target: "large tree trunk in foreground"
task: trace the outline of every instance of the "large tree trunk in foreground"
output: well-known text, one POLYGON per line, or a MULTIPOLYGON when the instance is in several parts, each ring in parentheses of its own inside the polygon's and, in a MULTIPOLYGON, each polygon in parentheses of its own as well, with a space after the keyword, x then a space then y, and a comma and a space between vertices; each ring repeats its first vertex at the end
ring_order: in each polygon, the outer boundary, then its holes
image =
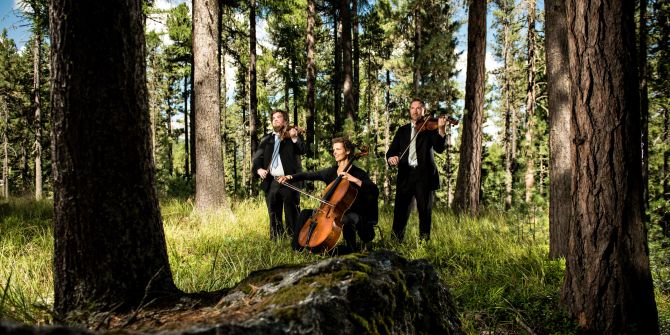
POLYGON ((481 174, 483 108, 484 104, 485 78, 486 30, 486 1, 471 1, 469 6, 468 25, 468 46, 466 84, 465 109, 463 117, 459 166, 454 199, 452 206, 456 212, 463 212, 473 216, 478 214, 481 174))
POLYGON ((141 1, 98 2, 51 0, 50 13, 53 80, 52 89, 54 140, 54 303, 56 312, 64 315, 76 310, 88 312, 136 307, 142 300, 149 301, 159 295, 177 292, 172 279, 154 181, 154 165, 152 159, 145 68, 145 43, 141 1))
POLYGON ((194 86, 195 112, 196 165, 195 169, 196 185, 195 205, 198 210, 218 210, 226 205, 223 162, 222 158, 220 104, 220 69, 218 51, 220 8, 218 2, 205 0, 195 0, 193 4, 194 30, 193 44, 194 60, 194 86))
POLYGON ((567 1, 568 43, 571 90, 572 118, 575 122, 575 139, 574 182, 572 202, 574 215, 571 221, 562 301, 576 318, 585 332, 597 334, 659 334, 658 320, 648 256, 647 237, 643 217, 642 182, 640 148, 639 88, 635 55, 634 2, 625 1, 567 1))
POLYGON ((572 142, 573 132, 570 105, 570 81, 568 68, 567 31, 565 12, 565 3, 561 0, 545 0, 545 42, 548 89, 550 163, 550 257, 556 258, 565 256, 567 251, 568 231, 572 211, 571 200, 572 172, 574 149, 572 142))

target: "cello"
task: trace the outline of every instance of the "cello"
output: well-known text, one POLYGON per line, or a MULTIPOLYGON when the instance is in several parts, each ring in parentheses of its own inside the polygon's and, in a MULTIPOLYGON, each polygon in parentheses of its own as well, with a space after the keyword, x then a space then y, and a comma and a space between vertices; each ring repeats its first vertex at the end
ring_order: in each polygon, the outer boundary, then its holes
MULTIPOLYGON (((336 179, 326 186, 319 201, 320 203, 319 207, 313 210, 311 216, 303 223, 298 236, 298 244, 302 247, 306 248, 315 253, 323 253, 331 251, 338 242, 342 232, 341 220, 344 215, 349 209, 356 199, 359 190, 348 180, 339 175, 336 179)), ((354 154, 343 171, 348 172, 351 168, 355 160, 368 154, 367 149, 354 154)), ((299 192, 304 194, 304 192, 285 182, 284 185, 299 192)))

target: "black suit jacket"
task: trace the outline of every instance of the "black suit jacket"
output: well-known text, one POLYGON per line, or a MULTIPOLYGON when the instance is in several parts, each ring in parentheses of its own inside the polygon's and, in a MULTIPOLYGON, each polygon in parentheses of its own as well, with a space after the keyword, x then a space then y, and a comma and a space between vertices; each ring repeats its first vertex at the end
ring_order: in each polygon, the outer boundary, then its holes
MULTIPOLYGON (((446 138, 439 135, 438 130, 424 130, 417 135, 416 142, 416 150, 418 163, 417 167, 421 176, 418 181, 429 188, 427 189, 435 190, 439 188, 439 176, 434 159, 434 152, 443 153, 446 147, 446 138)), ((392 142, 386 154, 386 158, 401 155, 409 145, 411 137, 411 122, 399 128, 396 132, 392 142)), ((397 183, 398 191, 404 192, 410 190, 409 179, 410 167, 408 162, 409 152, 408 148, 398 165, 397 183)))
MULTIPOLYGON (((295 144, 290 138, 280 141, 279 154, 281 160, 282 166, 286 175, 298 173, 302 171, 299 155, 305 154, 306 150, 306 145, 300 136, 295 144)), ((258 177, 257 171, 259 168, 268 169, 271 161, 274 148, 275 138, 274 134, 270 133, 262 138, 257 149, 252 158, 252 173, 254 177, 258 177)), ((261 188, 267 192, 273 178, 269 176, 262 181, 261 188)))

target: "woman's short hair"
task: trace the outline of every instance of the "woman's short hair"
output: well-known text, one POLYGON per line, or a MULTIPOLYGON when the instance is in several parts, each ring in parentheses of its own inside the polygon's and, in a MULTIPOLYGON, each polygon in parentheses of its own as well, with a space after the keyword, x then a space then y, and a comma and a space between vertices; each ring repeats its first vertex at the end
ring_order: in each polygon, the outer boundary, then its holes
POLYGON ((355 147, 354 143, 348 139, 344 137, 336 137, 331 140, 332 144, 338 143, 342 143, 345 149, 345 151, 349 151, 349 158, 350 158, 354 155, 354 151, 355 147))

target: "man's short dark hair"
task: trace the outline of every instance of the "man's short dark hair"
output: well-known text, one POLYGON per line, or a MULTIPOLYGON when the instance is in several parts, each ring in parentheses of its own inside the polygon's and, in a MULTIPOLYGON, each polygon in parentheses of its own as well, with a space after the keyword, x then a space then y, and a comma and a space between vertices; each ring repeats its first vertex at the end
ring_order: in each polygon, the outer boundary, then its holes
POLYGON ((414 99, 410 102, 410 106, 413 102, 420 102, 421 104, 421 106, 425 106, 425 104, 423 100, 419 98, 412 98, 414 99))
POLYGON ((274 109, 271 114, 271 120, 275 113, 281 113, 284 120, 288 125, 289 122, 289 118, 288 113, 283 110, 279 109, 274 109))

